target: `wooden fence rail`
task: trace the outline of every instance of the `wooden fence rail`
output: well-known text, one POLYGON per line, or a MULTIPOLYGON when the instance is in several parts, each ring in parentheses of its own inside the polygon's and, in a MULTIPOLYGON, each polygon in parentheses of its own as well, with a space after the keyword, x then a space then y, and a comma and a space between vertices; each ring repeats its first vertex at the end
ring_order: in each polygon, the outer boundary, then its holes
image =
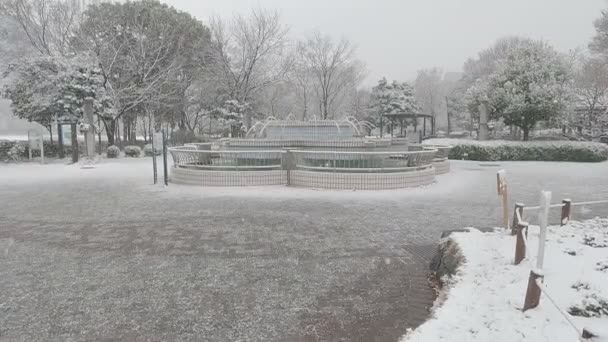
POLYGON ((544 251, 549 210, 551 208, 561 208, 560 213, 560 225, 564 226, 571 220, 572 214, 572 208, 578 206, 602 204, 608 204, 608 200, 599 200, 579 202, 574 202, 570 199, 563 199, 559 204, 550 204, 551 196, 551 192, 542 192, 540 206, 526 207, 524 203, 516 203, 513 210, 513 218, 509 226, 508 210, 504 210, 508 202, 507 195, 507 189, 506 172, 502 170, 497 173, 497 185, 498 195, 502 196, 503 212, 505 226, 511 230, 511 235, 516 236, 514 264, 518 265, 526 258, 526 254, 528 242, 527 238, 528 234, 529 223, 523 220, 523 216, 524 212, 541 210, 539 217, 541 230, 539 238, 539 254, 537 262, 537 268, 531 271, 529 276, 523 308, 523 311, 535 308, 539 305, 540 301, 541 293, 545 293, 549 300, 584 340, 596 337, 598 337, 587 329, 580 331, 554 301, 543 286, 544 276, 542 271, 543 267, 544 251))

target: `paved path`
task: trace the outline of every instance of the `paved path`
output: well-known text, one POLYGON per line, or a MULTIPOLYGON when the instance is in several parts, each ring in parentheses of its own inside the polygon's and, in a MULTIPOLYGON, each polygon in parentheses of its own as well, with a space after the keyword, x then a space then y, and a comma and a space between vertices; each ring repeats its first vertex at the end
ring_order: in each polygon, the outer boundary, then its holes
MULTIPOLYGON (((0 166, 0 340, 30 341, 109 340, 134 341, 165 340, 190 341, 396 341, 407 329, 423 322, 433 298, 426 279, 429 260, 441 231, 466 226, 491 227, 499 223, 499 203, 495 193, 495 172, 500 166, 507 169, 514 200, 536 204, 540 189, 554 190, 554 199, 569 198, 586 200, 608 198, 608 164, 522 163, 485 164, 456 162, 452 174, 440 177, 437 184, 423 189, 385 192, 331 192, 279 187, 248 189, 203 189, 172 185, 167 188, 149 185, 149 160, 141 159, 102 164, 90 171, 62 165, 0 166)), ((578 218, 608 214, 608 206, 578 208, 578 218)))

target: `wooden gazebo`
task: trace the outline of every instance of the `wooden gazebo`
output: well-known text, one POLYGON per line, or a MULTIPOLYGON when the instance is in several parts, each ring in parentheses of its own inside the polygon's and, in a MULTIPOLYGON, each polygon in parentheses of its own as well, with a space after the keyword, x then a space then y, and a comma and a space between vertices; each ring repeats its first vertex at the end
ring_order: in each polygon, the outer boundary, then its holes
POLYGON ((422 132, 422 137, 427 137, 426 130, 427 123, 427 119, 429 119, 431 126, 431 134, 429 135, 435 136, 435 117, 429 114, 413 113, 392 113, 390 114, 381 114, 380 121, 380 137, 384 136, 383 135, 383 127, 384 122, 383 120, 385 117, 390 120, 391 124, 390 127, 390 131, 391 137, 395 135, 393 131, 395 122, 398 121, 400 125, 400 135, 403 136, 404 132, 404 127, 403 122, 407 119, 414 119, 414 129, 417 133, 418 122, 421 117, 423 119, 422 132))

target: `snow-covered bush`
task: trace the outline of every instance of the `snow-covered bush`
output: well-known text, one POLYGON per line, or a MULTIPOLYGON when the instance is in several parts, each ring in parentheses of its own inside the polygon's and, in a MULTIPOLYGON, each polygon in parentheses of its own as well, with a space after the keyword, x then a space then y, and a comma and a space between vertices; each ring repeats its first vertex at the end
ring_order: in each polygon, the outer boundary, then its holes
POLYGON ((599 295, 594 293, 584 297, 580 302, 572 306, 568 309, 568 313, 573 316, 586 317, 597 317, 608 316, 608 300, 599 296, 599 295))
POLYGON ((17 143, 11 147, 7 154, 9 158, 9 160, 15 161, 19 161, 24 155, 26 151, 26 149, 24 145, 17 143))
POLYGON ((140 157, 141 155, 141 149, 139 146, 131 145, 129 146, 127 146, 124 148, 125 156, 130 157, 140 157))
POLYGON ((146 144, 143 149, 145 156, 153 156, 153 153, 157 155, 160 155, 162 152, 162 148, 156 147, 154 153, 153 151, 152 144, 146 144))
POLYGON ((599 143, 589 142, 561 141, 520 142, 506 141, 480 141, 449 139, 431 139, 424 143, 452 145, 449 155, 449 159, 461 159, 481 161, 559 161, 582 162, 599 162, 608 160, 608 145, 599 143))
POLYGON ((108 147, 106 151, 107 158, 118 158, 120 155, 120 150, 117 146, 113 145, 112 145, 108 147))

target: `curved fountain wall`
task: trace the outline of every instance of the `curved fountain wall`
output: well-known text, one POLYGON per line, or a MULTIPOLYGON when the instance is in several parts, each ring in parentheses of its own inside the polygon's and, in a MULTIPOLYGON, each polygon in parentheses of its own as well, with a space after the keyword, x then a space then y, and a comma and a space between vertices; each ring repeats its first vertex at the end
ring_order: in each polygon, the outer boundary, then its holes
POLYGON ((169 149, 174 161, 171 177, 171 182, 207 186, 240 186, 285 185, 314 188, 360 190, 377 190, 406 188, 431 184, 436 180, 434 175, 449 172, 448 147, 438 146, 406 145, 406 139, 380 139, 356 137, 350 124, 340 126, 332 122, 311 123, 293 122, 286 124, 265 124, 262 138, 246 139, 224 139, 214 148, 209 144, 189 144, 169 149), (320 133, 325 135, 323 139, 319 138, 320 133))

